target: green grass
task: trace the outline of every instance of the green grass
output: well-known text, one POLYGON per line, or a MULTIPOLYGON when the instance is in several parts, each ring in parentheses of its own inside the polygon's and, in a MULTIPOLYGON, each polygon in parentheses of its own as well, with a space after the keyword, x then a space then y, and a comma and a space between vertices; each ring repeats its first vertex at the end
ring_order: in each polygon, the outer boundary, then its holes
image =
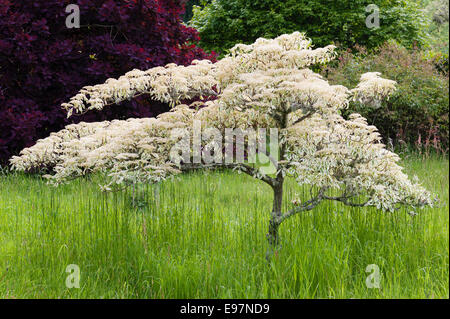
MULTIPOLYGON (((449 160, 434 157, 426 160, 410 158, 403 161, 408 173, 417 175, 427 188, 438 194, 441 200, 441 207, 422 210, 418 216, 412 217, 403 209, 395 213, 384 213, 371 209, 347 208, 338 203, 325 202, 311 212, 296 216, 284 223, 280 229, 283 247, 274 257, 270 265, 265 260, 267 246, 266 237, 272 194, 268 186, 247 176, 228 172, 193 173, 167 181, 158 186, 140 186, 133 192, 102 194, 97 187, 98 177, 77 180, 58 188, 49 187, 40 178, 14 174, 0 176, 0 298, 449 298, 449 160), (377 264, 382 272, 381 289, 366 288, 366 267, 370 264, 377 264), (79 265, 81 272, 80 288, 66 289, 66 268, 70 263, 79 265)), ((303 197, 304 191, 290 182, 286 192, 286 209, 296 193, 303 197)))

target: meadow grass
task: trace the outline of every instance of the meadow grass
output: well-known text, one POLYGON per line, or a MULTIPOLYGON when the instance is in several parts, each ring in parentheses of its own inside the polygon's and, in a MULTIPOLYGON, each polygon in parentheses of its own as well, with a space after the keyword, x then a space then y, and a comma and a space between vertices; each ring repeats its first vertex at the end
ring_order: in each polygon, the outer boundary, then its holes
MULTIPOLYGON (((412 217, 406 208, 393 213, 384 213, 371 208, 349 208, 334 202, 324 202, 312 211, 300 214, 283 223, 280 229, 282 247, 268 264, 264 256, 268 247, 266 236, 272 201, 272 191, 267 185, 246 175, 223 171, 190 173, 156 185, 142 185, 120 193, 102 193, 97 185, 102 180, 97 176, 77 180, 57 188, 47 185, 40 177, 11 174, 0 176, 0 298, 449 298, 449 163, 447 158, 434 157, 426 159, 411 156, 402 161, 408 173, 417 175, 426 187, 440 196, 440 207, 419 211, 419 215, 412 217), (376 264, 381 270, 381 289, 369 289, 366 285, 366 266, 376 264), (66 288, 66 267, 70 264, 79 265, 81 272, 80 288, 66 288)), ((307 198, 308 192, 289 180, 285 193, 285 208, 289 208, 294 197, 307 198)))

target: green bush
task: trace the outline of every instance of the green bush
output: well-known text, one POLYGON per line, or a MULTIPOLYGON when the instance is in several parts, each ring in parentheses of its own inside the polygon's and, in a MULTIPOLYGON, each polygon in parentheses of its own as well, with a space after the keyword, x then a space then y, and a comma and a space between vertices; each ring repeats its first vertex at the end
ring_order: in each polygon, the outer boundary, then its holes
POLYGON ((306 32, 316 46, 324 46, 334 42, 341 44, 344 48, 351 47, 357 43, 369 48, 376 47, 390 39, 395 39, 406 46, 411 46, 415 43, 423 43, 427 19, 419 9, 418 4, 413 1, 397 0, 360 0, 346 1, 324 0, 212 0, 203 2, 203 7, 194 7, 194 15, 190 24, 200 32, 202 46, 207 49, 222 53, 237 43, 252 43, 259 37, 274 38, 279 35, 295 31, 306 32), (376 4, 380 10, 380 27, 369 29, 366 25, 366 19, 373 11, 366 12, 366 7, 371 4, 376 4))
POLYGON ((369 55, 364 48, 358 48, 358 53, 353 54, 349 51, 343 55, 335 65, 326 67, 323 71, 331 83, 339 83, 349 87, 354 87, 358 83, 360 75, 366 72, 373 71, 381 72, 385 78, 389 78, 398 82, 398 91, 387 101, 383 102, 379 108, 373 109, 364 106, 356 102, 352 103, 346 112, 357 112, 367 118, 371 124, 375 125, 380 131, 386 142, 390 139, 396 144, 412 144, 418 147, 428 149, 433 148, 439 151, 448 152, 449 134, 449 78, 437 71, 433 61, 426 58, 421 50, 408 50, 394 42, 388 42, 369 55))
POLYGON ((430 61, 432 61, 435 66, 436 69, 443 74, 448 76, 449 70, 449 57, 448 53, 443 53, 442 51, 434 50, 428 50, 425 54, 426 58, 430 61))
POLYGON ((449 37, 449 0, 435 0, 428 2, 424 9, 425 13, 430 19, 430 24, 428 27, 428 33, 430 34, 430 38, 427 44, 434 50, 438 50, 448 55, 449 37))
POLYGON ((422 0, 425 13, 429 20, 429 26, 426 28, 429 35, 427 38, 426 45, 428 58, 434 62, 439 71, 444 73, 448 73, 449 69, 449 0, 422 0))

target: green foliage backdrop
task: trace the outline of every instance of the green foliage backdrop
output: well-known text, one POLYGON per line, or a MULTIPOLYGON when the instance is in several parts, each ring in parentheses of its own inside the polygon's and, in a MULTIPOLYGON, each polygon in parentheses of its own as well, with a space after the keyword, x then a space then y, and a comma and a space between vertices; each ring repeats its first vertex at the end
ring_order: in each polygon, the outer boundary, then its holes
POLYGON ((401 0, 360 0, 346 1, 324 0, 288 0, 284 1, 272 0, 213 0, 202 2, 202 6, 194 7, 194 14, 191 25, 200 31, 202 47, 222 53, 237 43, 250 43, 259 37, 273 38, 282 34, 297 31, 306 32, 316 46, 324 46, 337 41, 344 47, 350 47, 357 43, 369 48, 375 47, 390 39, 395 39, 406 46, 421 44, 424 40, 426 17, 420 12, 418 3, 401 0), (366 18, 372 12, 366 12, 366 7, 371 4, 376 4, 380 9, 380 27, 376 29, 369 29, 366 25, 366 18))
POLYGON ((448 152, 449 138, 449 82, 448 77, 439 73, 436 69, 433 61, 425 59, 423 52, 418 50, 408 50, 396 43, 390 42, 382 46, 377 50, 368 54, 364 49, 359 48, 359 54, 346 53, 341 56, 337 65, 328 68, 324 71, 331 83, 339 83, 352 88, 358 83, 360 75, 369 71, 381 72, 385 77, 398 82, 397 90, 389 100, 382 102, 379 108, 375 109, 365 107, 358 103, 352 103, 348 112, 357 112, 367 118, 371 124, 375 125, 380 131, 386 142, 390 138, 395 142, 410 144, 421 147, 433 148, 438 151, 448 152))

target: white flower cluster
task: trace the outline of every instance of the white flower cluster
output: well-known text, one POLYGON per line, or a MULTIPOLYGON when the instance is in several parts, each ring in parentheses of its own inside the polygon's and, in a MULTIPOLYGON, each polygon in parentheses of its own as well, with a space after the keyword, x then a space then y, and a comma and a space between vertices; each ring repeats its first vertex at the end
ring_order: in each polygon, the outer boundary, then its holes
POLYGON ((311 185, 321 188, 330 189, 339 194, 336 198, 349 204, 358 202, 368 206, 374 206, 378 208, 391 211, 402 205, 417 207, 432 205, 431 194, 417 183, 412 183, 397 163, 400 159, 397 155, 385 149, 385 145, 381 144, 379 134, 374 126, 370 126, 360 114, 352 114, 347 121, 337 114, 324 118, 317 114, 303 122, 291 127, 286 130, 287 144, 289 148, 287 155, 289 166, 286 174, 295 177, 299 183, 311 185))
MULTIPOLYGON (((11 162, 14 168, 21 171, 32 171, 39 169, 50 170, 50 174, 45 175, 52 183, 57 184, 93 172, 107 172, 113 186, 124 183, 147 182, 156 182, 168 176, 179 172, 175 164, 170 161, 170 151, 176 141, 172 134, 172 130, 186 126, 187 119, 181 117, 182 111, 165 113, 161 118, 151 118, 108 121, 97 123, 85 123, 73 124, 43 140, 39 140, 35 145, 22 151, 21 156, 12 158, 11 162)), ((186 116, 192 118, 191 110, 186 110, 186 116)))
POLYGON ((67 103, 61 104, 68 112, 68 118, 74 113, 82 113, 88 110, 101 110, 107 105, 116 104, 142 94, 148 94, 154 99, 174 105, 182 99, 190 99, 197 96, 206 95, 210 95, 215 93, 212 89, 216 81, 211 72, 216 67, 209 60, 195 61, 190 66, 178 66, 174 64, 169 64, 165 67, 157 67, 144 71, 134 69, 118 79, 109 79, 103 84, 85 87, 67 103))
MULTIPOLYGON (((228 128, 276 128, 280 131, 278 175, 295 177, 300 184, 308 184, 322 189, 321 197, 338 200, 350 205, 360 203, 391 211, 401 204, 417 207, 432 204, 431 195, 419 184, 411 182, 398 164, 398 156, 386 150, 375 127, 368 125, 365 119, 356 113, 348 119, 341 118, 340 111, 353 99, 371 105, 389 96, 395 89, 395 82, 381 78, 379 73, 363 74, 357 88, 351 89, 337 85, 333 86, 308 68, 312 65, 329 61, 334 57, 334 47, 313 49, 310 40, 303 34, 297 32, 271 40, 259 39, 252 45, 237 44, 228 56, 214 64, 208 61, 196 61, 190 66, 169 65, 144 71, 134 70, 117 79, 111 79, 102 84, 84 88, 64 106, 70 115, 94 109, 99 110, 112 103, 118 103, 141 94, 149 94, 152 98, 175 105, 181 100, 214 95, 218 98, 199 109, 185 105, 179 105, 156 118, 69 125, 65 129, 37 142, 35 146, 23 150, 20 156, 11 158, 11 162, 17 170, 30 171, 41 169, 47 170, 50 181, 56 184, 92 172, 103 172, 112 178, 109 186, 140 181, 155 182, 177 173, 184 169, 170 160, 171 149, 183 135, 192 133, 194 120, 201 121, 203 128, 213 127, 223 132, 228 128)), ((254 176, 273 183, 272 179, 255 172, 254 176)))
POLYGON ((371 72, 361 75, 360 82, 355 89, 352 90, 353 95, 353 99, 367 105, 378 106, 381 99, 388 98, 395 91, 396 87, 395 88, 396 82, 391 80, 381 78, 379 72, 371 72))

